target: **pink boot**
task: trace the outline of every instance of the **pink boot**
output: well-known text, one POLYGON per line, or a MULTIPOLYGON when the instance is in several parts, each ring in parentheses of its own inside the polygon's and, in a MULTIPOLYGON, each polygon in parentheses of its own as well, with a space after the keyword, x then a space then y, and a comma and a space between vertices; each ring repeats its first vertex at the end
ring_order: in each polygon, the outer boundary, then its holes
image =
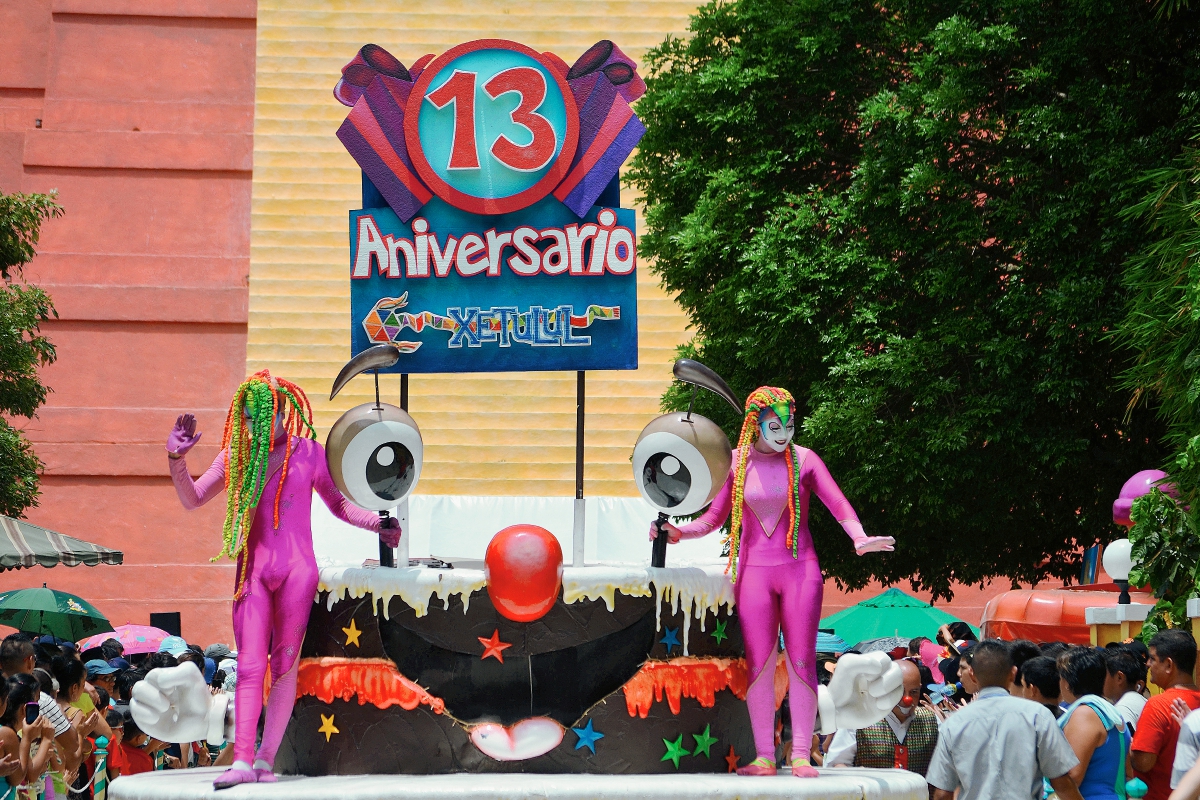
POLYGON ((214 789, 219 790, 242 784, 251 783, 255 783, 259 780, 256 773, 253 769, 231 768, 214 780, 214 789))
POLYGON ((813 767, 807 759, 794 759, 791 764, 791 769, 793 777, 808 778, 814 778, 819 777, 818 771, 813 767))
POLYGON ((273 783, 277 782, 277 777, 271 769, 255 768, 254 771, 256 775, 258 783, 273 783))
POLYGON ((777 770, 774 762, 764 758, 758 757, 747 766, 738 768, 735 772, 739 775, 748 776, 768 776, 777 774, 777 770))

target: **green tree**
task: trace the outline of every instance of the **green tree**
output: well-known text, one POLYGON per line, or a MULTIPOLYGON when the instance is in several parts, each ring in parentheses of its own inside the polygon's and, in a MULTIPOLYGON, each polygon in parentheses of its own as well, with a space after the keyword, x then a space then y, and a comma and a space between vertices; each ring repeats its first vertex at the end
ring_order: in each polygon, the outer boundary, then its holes
POLYGON ((11 283, 12 275, 33 258, 42 222, 63 213, 52 194, 0 194, 0 309, 0 514, 20 517, 28 507, 36 505, 38 493, 38 473, 43 465, 24 436, 8 420, 12 417, 32 418, 45 400, 49 390, 39 380, 38 369, 54 361, 55 347, 40 331, 40 325, 55 313, 49 296, 39 288, 11 283))
POLYGON ((1122 386, 1132 392, 1130 407, 1153 406, 1166 427, 1165 440, 1171 451, 1162 467, 1168 471, 1179 493, 1178 500, 1157 490, 1136 502, 1132 514, 1135 524, 1130 533, 1136 567, 1130 576, 1133 583, 1151 585, 1161 599, 1143 631, 1147 637, 1164 624, 1180 625, 1186 621, 1185 601, 1195 595, 1200 559, 1197 512, 1200 504, 1200 321, 1200 152, 1190 146, 1173 164, 1147 173, 1142 180, 1145 195, 1124 212, 1128 218, 1144 224, 1150 240, 1127 263, 1124 279, 1128 290, 1127 313, 1116 331, 1116 338, 1137 356, 1122 376, 1122 386))
MULTIPOLYGON (((1200 31, 1194 11, 1179 9, 1168 23, 1146 4, 1104 0, 1049 4, 1027 0, 887 3, 886 8, 852 0, 745 0, 707 5, 693 18, 688 39, 670 39, 650 54, 649 90, 637 108, 648 129, 633 166, 633 178, 646 197, 648 226, 639 247, 691 318, 697 338, 685 352, 716 368, 741 393, 765 383, 792 389, 805 420, 800 440, 824 457, 871 533, 896 536, 897 553, 857 559, 825 513, 814 513, 814 533, 826 572, 851 586, 913 577, 914 584, 948 597, 952 580, 972 583, 1003 575, 1022 582, 1077 575, 1079 547, 1115 537, 1110 505, 1129 474, 1160 462, 1162 424, 1143 409, 1127 415, 1115 376, 1129 356, 1108 336, 1123 314, 1121 266, 1143 237, 1142 227, 1119 212, 1137 196, 1136 178, 1180 154, 1200 96, 1200 31)), ((732 415, 706 399, 701 410, 737 431, 732 415)), ((678 408, 685 394, 675 389, 663 402, 678 408)))

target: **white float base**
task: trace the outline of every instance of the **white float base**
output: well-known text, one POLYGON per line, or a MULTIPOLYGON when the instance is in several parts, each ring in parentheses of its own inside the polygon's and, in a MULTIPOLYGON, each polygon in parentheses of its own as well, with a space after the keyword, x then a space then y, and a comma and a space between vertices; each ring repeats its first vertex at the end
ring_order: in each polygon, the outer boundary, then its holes
POLYGON ((523 800, 528 797, 549 800, 618 800, 622 798, 657 800, 684 798, 691 800, 796 800, 809 797, 824 800, 928 800, 927 784, 920 775, 900 770, 873 770, 853 768, 822 769, 820 779, 797 779, 788 774, 771 777, 741 777, 734 775, 690 774, 669 775, 519 774, 462 774, 422 776, 386 775, 306 777, 281 777, 277 783, 245 785, 215 792, 211 781, 223 770, 211 768, 163 771, 118 778, 109 786, 109 800, 197 800, 204 797, 225 800, 466 800, 523 800))

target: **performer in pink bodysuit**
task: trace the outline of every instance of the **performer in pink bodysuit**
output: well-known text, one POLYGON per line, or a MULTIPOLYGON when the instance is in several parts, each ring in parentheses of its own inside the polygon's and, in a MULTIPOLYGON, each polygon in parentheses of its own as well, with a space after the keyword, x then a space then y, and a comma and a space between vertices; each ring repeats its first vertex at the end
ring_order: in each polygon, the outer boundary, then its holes
POLYGON ((213 782, 218 789, 244 783, 274 781, 273 763, 294 706, 300 650, 317 589, 318 573, 313 547, 310 514, 314 490, 337 518, 361 528, 376 531, 391 548, 397 545, 400 531, 394 527, 380 531, 380 517, 353 505, 343 497, 331 479, 321 444, 294 434, 311 429, 311 411, 301 389, 264 371, 253 376, 236 392, 226 427, 225 446, 208 470, 196 482, 191 479, 184 456, 200 438, 192 414, 180 416, 167 442, 171 477, 183 506, 190 510, 207 503, 229 486, 231 497, 222 552, 238 559, 237 586, 233 608, 234 631, 239 654, 235 709, 234 765, 213 782), (255 743, 269 653, 272 682, 261 745, 255 755, 255 743))
POLYGON ((795 429, 793 397, 786 390, 761 386, 746 401, 747 414, 729 475, 707 511, 693 522, 682 526, 663 524, 669 542, 704 536, 722 525, 732 515, 728 538, 737 613, 743 629, 749 682, 747 701, 758 758, 737 772, 744 775, 775 774, 774 747, 775 714, 774 673, 781 624, 785 641, 793 740, 792 773, 800 778, 818 775, 807 760, 817 708, 815 645, 823 591, 823 578, 808 527, 808 507, 813 493, 823 502, 851 538, 858 553, 893 550, 894 538, 866 536, 855 512, 816 453, 790 444, 795 429))

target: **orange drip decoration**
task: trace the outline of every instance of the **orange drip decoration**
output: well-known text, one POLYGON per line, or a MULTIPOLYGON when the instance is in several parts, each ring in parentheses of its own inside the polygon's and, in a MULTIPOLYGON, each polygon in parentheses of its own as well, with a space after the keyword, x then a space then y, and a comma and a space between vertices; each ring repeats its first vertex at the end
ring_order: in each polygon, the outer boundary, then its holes
POLYGON ((297 697, 313 696, 325 703, 338 699, 346 701, 356 697, 360 705, 371 704, 381 709, 397 705, 407 710, 413 710, 423 703, 440 715, 444 710, 444 701, 431 695, 417 684, 404 677, 390 660, 384 659, 354 659, 334 657, 308 658, 300 660, 297 684, 297 697))
MULTIPOLYGON (((681 697, 696 699, 702 707, 711 708, 715 703, 716 693, 727 689, 744 701, 748 686, 745 659, 681 657, 667 661, 649 661, 623 686, 629 715, 646 718, 654 702, 661 702, 665 697, 672 714, 680 714, 681 697)), ((777 662, 774 680, 777 709, 782 702, 787 690, 787 674, 782 655, 777 662)))

